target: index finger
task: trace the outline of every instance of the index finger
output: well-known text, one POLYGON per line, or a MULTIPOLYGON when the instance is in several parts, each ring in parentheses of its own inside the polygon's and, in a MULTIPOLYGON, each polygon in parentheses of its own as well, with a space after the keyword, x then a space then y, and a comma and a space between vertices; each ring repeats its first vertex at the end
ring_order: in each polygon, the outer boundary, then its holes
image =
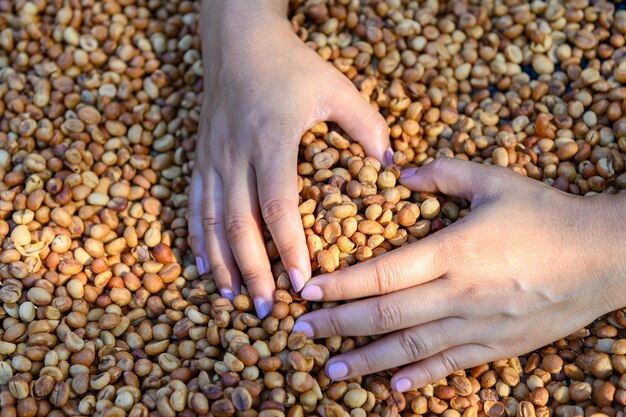
POLYGON ((320 275, 311 279, 304 288, 301 294, 304 299, 313 301, 322 300, 326 301, 345 300, 390 293, 428 282, 440 277, 448 271, 455 246, 454 227, 452 226, 422 240, 367 261, 333 273, 320 275))
POLYGON ((282 155, 286 160, 282 162, 274 160, 260 167, 256 166, 258 192, 262 215, 282 260, 284 266, 289 275, 294 291, 300 291, 311 276, 311 267, 301 218, 298 207, 297 166, 297 145, 294 145, 294 155, 282 155))
POLYGON ((311 338, 323 338, 337 336, 364 336, 384 334, 448 317, 455 317, 461 314, 460 304, 454 302, 458 295, 458 290, 452 287, 449 281, 439 279, 419 286, 385 295, 368 298, 328 308, 323 308, 307 313, 300 317, 293 327, 293 331, 301 331, 311 338), (442 309, 442 305, 448 306, 442 309))

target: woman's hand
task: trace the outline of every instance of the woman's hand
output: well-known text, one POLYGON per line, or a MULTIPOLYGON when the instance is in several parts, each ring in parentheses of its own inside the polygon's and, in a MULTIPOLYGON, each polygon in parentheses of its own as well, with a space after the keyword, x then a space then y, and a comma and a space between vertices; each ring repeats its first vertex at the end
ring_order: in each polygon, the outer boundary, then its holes
POLYGON ((385 120, 358 92, 349 80, 300 41, 286 17, 287 0, 252 2, 246 0, 222 0, 202 2, 201 20, 204 72, 204 97, 190 194, 189 215, 189 230, 191 246, 201 274, 211 271, 223 296, 231 298, 239 292, 242 277, 253 299, 258 315, 263 317, 270 313, 275 286, 261 231, 262 219, 266 223, 295 289, 300 290, 311 275, 310 262, 298 208, 297 169, 298 144, 303 133, 321 120, 335 121, 372 156, 383 158, 389 146, 388 129, 385 120))
POLYGON ((404 173, 400 182, 413 190, 440 192, 472 201, 472 212, 456 223, 418 242, 342 271, 313 278, 302 291, 303 298, 311 300, 344 300, 371 296, 375 297, 312 312, 300 318, 293 329, 316 339, 338 335, 354 336, 391 333, 364 347, 331 359, 325 370, 331 379, 343 379, 409 364, 395 374, 391 382, 395 390, 402 391, 420 387, 446 376, 454 371, 528 352, 574 332, 601 315, 626 305, 624 294, 625 248, 623 239, 626 223, 624 195, 614 196, 574 197, 500 167, 490 167, 454 159, 439 159, 424 167, 404 173))

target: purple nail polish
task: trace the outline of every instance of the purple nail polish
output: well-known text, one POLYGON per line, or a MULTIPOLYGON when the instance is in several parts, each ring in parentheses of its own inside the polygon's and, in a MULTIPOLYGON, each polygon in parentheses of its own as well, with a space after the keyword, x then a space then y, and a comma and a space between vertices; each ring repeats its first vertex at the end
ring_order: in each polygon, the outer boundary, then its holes
POLYGON ((319 286, 313 285, 309 285, 311 286, 307 286, 302 290, 301 295, 303 299, 315 301, 322 300, 323 296, 323 292, 321 288, 319 286))
POLYGON ((234 295, 233 292, 228 289, 221 289, 220 292, 222 296, 223 297, 228 299, 231 301, 235 300, 234 299, 234 295))
POLYGON ((411 383, 409 379, 405 378, 401 378, 395 382, 394 387, 395 390, 402 393, 403 392, 409 391, 411 387, 411 383))
POLYGON ((289 271, 289 275, 290 279, 293 289, 297 292, 301 291, 305 284, 303 275, 296 269, 294 268, 289 271))
POLYGON ((335 380, 343 378, 347 376, 349 371, 347 365, 343 362, 334 362, 329 364, 328 364, 326 368, 326 372, 329 378, 335 380))
POLYGON ((199 274, 202 275, 206 273, 207 271, 207 269, 203 259, 199 256, 195 258, 195 259, 198 271, 199 274))
POLYGON ((295 323, 292 329, 292 332, 301 332, 305 334, 308 338, 313 338, 313 330, 312 326, 308 323, 303 321, 300 321, 295 323))
POLYGON ((385 153, 385 161, 386 165, 393 165, 393 157, 394 153, 392 149, 390 148, 388 148, 385 153))
POLYGON ((407 168, 409 169, 402 170, 400 174, 400 178, 403 179, 410 177, 416 174, 417 170, 417 168, 407 168))
POLYGON ((267 316, 270 312, 271 310, 271 306, 270 302, 267 301, 260 297, 256 297, 253 301, 255 306, 255 309, 259 318, 263 318, 267 316))

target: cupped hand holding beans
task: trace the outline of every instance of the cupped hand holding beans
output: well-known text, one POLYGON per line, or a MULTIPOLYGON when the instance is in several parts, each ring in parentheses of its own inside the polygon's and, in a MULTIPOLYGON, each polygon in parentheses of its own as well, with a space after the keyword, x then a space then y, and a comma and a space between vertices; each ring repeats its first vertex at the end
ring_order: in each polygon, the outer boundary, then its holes
POLYGON ((255 2, 232 0, 227 1, 206 1, 202 3, 201 22, 204 71, 204 93, 189 204, 189 232, 192 249, 201 275, 211 271, 223 296, 231 298, 239 292, 242 282, 247 285, 259 316, 263 317, 270 313, 275 286, 261 228, 262 220, 266 224, 295 289, 300 290, 311 275, 310 263, 298 207, 297 161, 299 141, 303 133, 321 120, 335 121, 372 156, 382 159, 389 148, 388 128, 384 119, 358 92, 349 80, 305 45, 294 33, 286 17, 287 1, 255 2))
POLYGON ((456 159, 439 159, 423 167, 406 170, 401 177, 402 184, 414 190, 442 193, 468 199, 473 208, 466 217, 430 236, 392 252, 341 271, 312 278, 302 291, 303 298, 314 301, 332 301, 371 297, 350 303, 315 311, 300 317, 293 329, 316 338, 386 334, 381 338, 366 346, 330 359, 325 370, 331 379, 344 379, 402 366, 392 379, 392 387, 401 392, 431 383, 455 371, 530 351, 574 332, 600 316, 626 304, 623 294, 625 249, 623 244, 625 195, 601 195, 582 197, 569 195, 500 167, 486 166, 456 159))

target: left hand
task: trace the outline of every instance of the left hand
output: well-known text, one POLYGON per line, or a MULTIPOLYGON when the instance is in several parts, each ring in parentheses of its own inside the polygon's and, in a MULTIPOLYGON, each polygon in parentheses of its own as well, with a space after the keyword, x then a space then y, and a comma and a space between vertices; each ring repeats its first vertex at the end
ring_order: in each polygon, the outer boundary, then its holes
POLYGON ((326 364, 326 372, 331 379, 346 379, 408 364, 393 376, 391 386, 401 392, 421 387, 462 369, 528 352, 571 334, 603 314, 626 305, 624 294, 624 244, 620 244, 624 231, 624 195, 584 197, 570 195, 500 167, 486 166, 455 159, 438 159, 401 180, 410 189, 458 196, 473 202, 470 214, 446 228, 418 242, 339 272, 318 276, 309 281, 302 293, 304 299, 329 301, 374 297, 312 312, 300 318, 293 329, 316 339, 338 335, 353 336, 390 334, 366 346, 333 358, 326 364))

